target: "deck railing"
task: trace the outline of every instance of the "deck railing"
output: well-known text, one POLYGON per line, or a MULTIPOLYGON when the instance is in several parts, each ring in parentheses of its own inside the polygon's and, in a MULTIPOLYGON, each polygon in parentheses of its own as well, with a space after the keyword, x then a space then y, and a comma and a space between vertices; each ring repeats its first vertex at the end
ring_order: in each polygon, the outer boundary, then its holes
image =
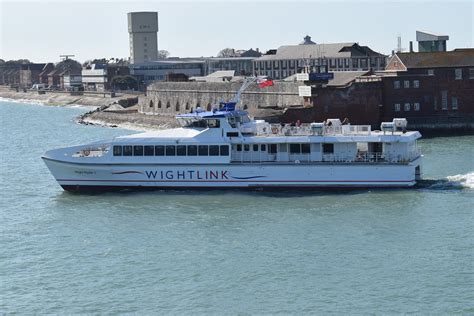
POLYGON ((320 129, 312 128, 310 124, 302 124, 298 126, 293 126, 289 124, 282 125, 280 124, 269 124, 269 126, 259 127, 257 130, 257 135, 262 136, 303 136, 326 135, 370 135, 371 131, 371 125, 351 125, 329 126, 325 126, 320 129))
POLYGON ((416 150, 406 155, 390 154, 379 152, 357 152, 356 155, 340 155, 328 153, 324 153, 317 157, 312 157, 311 154, 290 154, 288 159, 282 159, 276 154, 270 154, 258 152, 233 151, 231 154, 231 162, 252 163, 277 162, 286 163, 319 163, 323 162, 332 163, 393 163, 406 164, 421 156, 421 150, 417 149, 416 150))

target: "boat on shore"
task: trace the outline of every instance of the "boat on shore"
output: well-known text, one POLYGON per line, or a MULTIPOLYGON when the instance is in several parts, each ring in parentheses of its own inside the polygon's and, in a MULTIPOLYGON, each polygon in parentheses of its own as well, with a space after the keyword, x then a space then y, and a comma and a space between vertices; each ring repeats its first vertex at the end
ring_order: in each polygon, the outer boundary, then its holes
POLYGON ((181 127, 118 137, 111 140, 47 151, 42 158, 57 181, 65 191, 103 191, 129 189, 295 189, 413 187, 421 177, 421 153, 416 142, 422 135, 416 131, 406 131, 407 119, 395 119, 391 122, 382 122, 380 131, 372 131, 370 125, 358 125, 342 124, 339 119, 330 119, 325 122, 305 124, 271 124, 264 121, 251 119, 246 111, 235 109, 242 90, 241 88, 234 99, 209 112, 197 108, 196 112, 177 115, 176 119, 181 127))

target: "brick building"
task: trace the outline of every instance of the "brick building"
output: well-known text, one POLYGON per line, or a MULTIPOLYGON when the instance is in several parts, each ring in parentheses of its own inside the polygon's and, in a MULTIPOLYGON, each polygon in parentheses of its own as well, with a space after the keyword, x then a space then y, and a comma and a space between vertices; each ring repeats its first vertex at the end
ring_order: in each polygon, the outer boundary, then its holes
POLYGON ((453 51, 443 52, 398 53, 391 57, 386 68, 386 73, 383 78, 383 107, 381 115, 383 120, 390 120, 394 117, 406 117, 411 127, 420 129, 443 128, 473 129, 474 123, 474 49, 458 49, 453 51))
POLYGON ((325 83, 307 82, 305 83, 312 86, 312 96, 304 103, 308 106, 297 108, 290 108, 285 111, 281 118, 282 122, 289 123, 299 121, 304 123, 317 122, 322 122, 330 118, 338 118, 342 120, 348 118, 351 124, 370 125, 375 128, 379 126, 382 112, 383 92, 383 86, 381 77, 377 76, 373 76, 371 72, 366 71, 352 72, 334 72, 334 78, 325 83))

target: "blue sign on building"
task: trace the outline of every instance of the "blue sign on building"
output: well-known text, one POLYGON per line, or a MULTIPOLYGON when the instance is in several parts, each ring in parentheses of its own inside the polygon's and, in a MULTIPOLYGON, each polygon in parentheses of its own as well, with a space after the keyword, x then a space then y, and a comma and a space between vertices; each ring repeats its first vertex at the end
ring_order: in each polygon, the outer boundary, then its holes
POLYGON ((309 76, 309 81, 326 81, 334 79, 334 73, 310 73, 309 76))

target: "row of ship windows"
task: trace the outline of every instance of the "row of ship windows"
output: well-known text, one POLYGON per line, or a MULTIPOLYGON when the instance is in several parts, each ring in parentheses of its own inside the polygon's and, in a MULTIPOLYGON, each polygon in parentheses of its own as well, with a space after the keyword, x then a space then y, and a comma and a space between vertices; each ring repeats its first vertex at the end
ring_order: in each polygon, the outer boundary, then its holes
POLYGON ((113 146, 113 155, 116 156, 229 156, 229 145, 155 145, 157 146, 149 145, 129 145, 119 146, 113 146))
MULTIPOLYGON (((235 144, 233 150, 240 152, 242 151, 247 152, 251 151, 258 152, 267 152, 270 154, 277 154, 278 150, 277 144, 269 144, 268 146, 265 144, 252 144, 254 145, 246 144, 235 144)), ((308 154, 311 152, 310 147, 311 147, 309 143, 303 143, 301 144, 289 144, 289 152, 293 154, 308 154)), ((323 144, 325 151, 333 151, 333 144, 323 144), (330 148, 331 146, 332 150, 330 148)))

